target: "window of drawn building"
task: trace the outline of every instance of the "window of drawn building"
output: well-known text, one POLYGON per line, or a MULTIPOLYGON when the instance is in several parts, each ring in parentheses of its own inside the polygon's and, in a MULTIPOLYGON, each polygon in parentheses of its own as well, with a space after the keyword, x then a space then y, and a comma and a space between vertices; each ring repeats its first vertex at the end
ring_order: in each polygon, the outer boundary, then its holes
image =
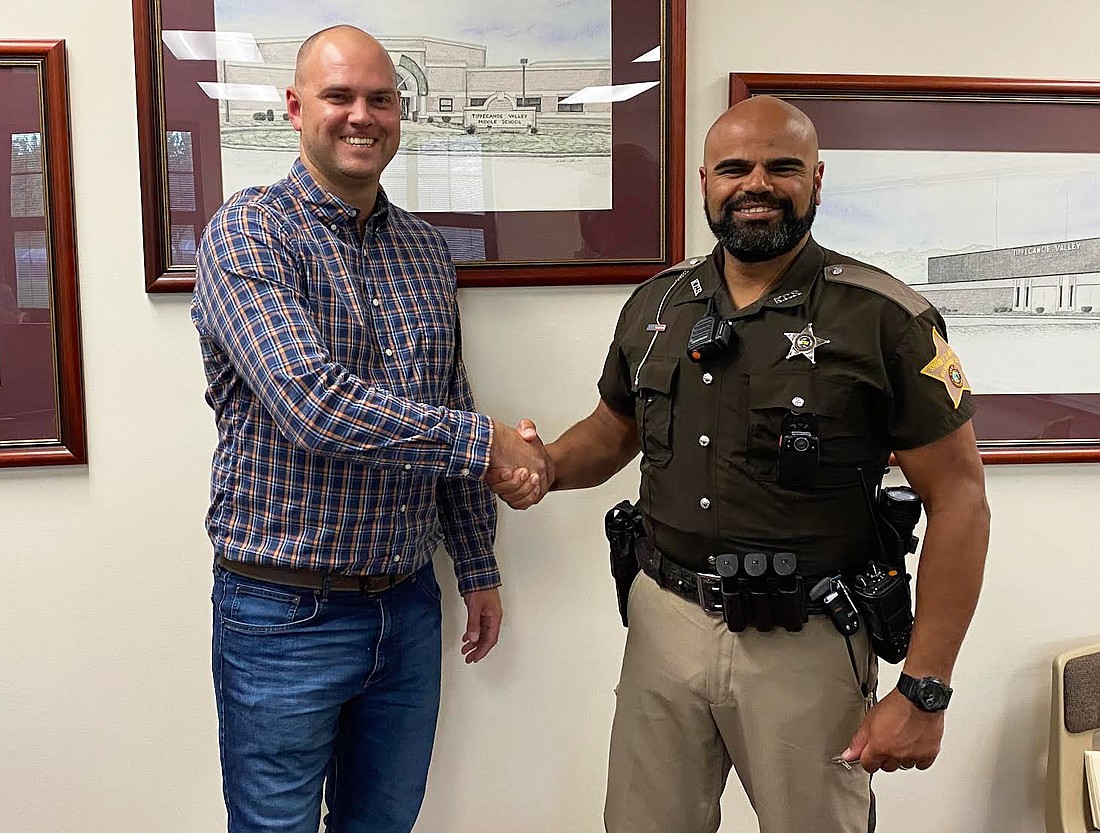
POLYGON ((583 103, 561 103, 569 96, 558 96, 557 111, 560 112, 583 112, 583 103))
POLYGON ((45 223, 45 187, 43 161, 43 144, 41 132, 12 134, 11 159, 10 212, 14 227, 12 241, 14 246, 16 294, 18 307, 24 310, 50 308, 50 292, 45 223))
POLYGON ((484 107, 487 101, 487 97, 471 97, 469 100, 469 107, 484 107))
POLYGON ((44 217, 44 192, 42 142, 41 133, 21 133, 12 135, 11 161, 11 218, 27 218, 44 217))
POLYGON ((168 203, 170 218, 171 264, 194 264, 196 243, 194 223, 179 223, 176 214, 193 214, 197 211, 196 198, 196 182, 191 133, 187 131, 166 131, 168 203))
POLYGON ((50 288, 46 230, 31 230, 29 231, 15 231, 14 236, 15 264, 18 304, 21 309, 50 309, 50 288))
POLYGON ((441 97, 439 100, 439 108, 440 112, 453 112, 453 98, 448 97, 446 98, 441 97))
POLYGON ((536 96, 532 97, 516 97, 517 107, 522 108, 534 108, 537 112, 541 112, 542 106, 542 101, 541 96, 536 96))

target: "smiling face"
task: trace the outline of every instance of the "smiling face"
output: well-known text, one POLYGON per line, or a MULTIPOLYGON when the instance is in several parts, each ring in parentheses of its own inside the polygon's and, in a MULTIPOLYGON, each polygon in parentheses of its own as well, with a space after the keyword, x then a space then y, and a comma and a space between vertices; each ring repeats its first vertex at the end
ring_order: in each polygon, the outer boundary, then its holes
POLYGON ((373 206, 381 173, 392 159, 399 147, 401 108, 394 67, 384 48, 371 37, 353 27, 340 27, 322 33, 304 45, 299 57, 294 86, 287 89, 287 108, 291 123, 300 134, 300 148, 303 164, 323 187, 366 212, 373 206))
POLYGON ((824 165, 818 161, 817 136, 808 118, 790 104, 769 97, 747 99, 726 112, 712 127, 706 140, 700 176, 706 216, 711 229, 728 254, 741 262, 752 263, 767 261, 793 250, 809 234, 819 202, 824 165))

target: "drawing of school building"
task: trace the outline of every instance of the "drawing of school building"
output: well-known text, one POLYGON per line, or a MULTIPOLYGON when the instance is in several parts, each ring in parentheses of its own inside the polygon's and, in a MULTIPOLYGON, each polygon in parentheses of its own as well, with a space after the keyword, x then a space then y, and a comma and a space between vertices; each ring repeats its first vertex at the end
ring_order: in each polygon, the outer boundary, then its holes
MULTIPOLYGON (((380 41, 389 53, 397 70, 403 119, 415 122, 438 122, 465 126, 527 128, 546 122, 581 125, 587 122, 610 124, 610 103, 562 103, 567 97, 585 87, 611 84, 610 60, 530 60, 521 57, 513 66, 487 66, 485 46, 430 37, 381 37, 380 41)), ((281 91, 292 82, 296 55, 304 37, 257 39, 257 44, 264 63, 242 63, 219 61, 219 79, 227 83, 274 86, 281 91)), ((224 124, 247 125, 270 109, 269 120, 284 121, 285 104, 232 100, 221 102, 224 124)))
POLYGON ((928 283, 915 287, 942 312, 965 314, 1020 313, 1044 314, 1069 313, 1100 314, 1100 237, 928 258, 928 283))

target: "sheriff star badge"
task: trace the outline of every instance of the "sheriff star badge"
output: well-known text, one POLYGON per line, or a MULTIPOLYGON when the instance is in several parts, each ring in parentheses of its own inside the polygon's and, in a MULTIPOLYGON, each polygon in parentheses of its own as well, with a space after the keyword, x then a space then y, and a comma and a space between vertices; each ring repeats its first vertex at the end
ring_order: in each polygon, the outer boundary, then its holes
POLYGON ((812 322, 806 325, 802 331, 797 333, 790 332, 784 333, 792 345, 785 359, 789 360, 800 355, 806 357, 812 364, 816 364, 815 351, 817 347, 830 343, 830 339, 823 339, 816 336, 813 331, 813 326, 812 322))

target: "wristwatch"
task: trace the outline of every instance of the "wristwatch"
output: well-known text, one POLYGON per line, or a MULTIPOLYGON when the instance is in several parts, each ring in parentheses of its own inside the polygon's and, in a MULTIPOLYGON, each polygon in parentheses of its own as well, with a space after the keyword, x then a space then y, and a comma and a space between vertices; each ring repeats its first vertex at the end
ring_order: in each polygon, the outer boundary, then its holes
POLYGON ((910 700, 921 710, 927 712, 940 712, 946 709, 952 695, 952 689, 937 677, 928 676, 918 679, 902 672, 897 683, 897 690, 910 700))

